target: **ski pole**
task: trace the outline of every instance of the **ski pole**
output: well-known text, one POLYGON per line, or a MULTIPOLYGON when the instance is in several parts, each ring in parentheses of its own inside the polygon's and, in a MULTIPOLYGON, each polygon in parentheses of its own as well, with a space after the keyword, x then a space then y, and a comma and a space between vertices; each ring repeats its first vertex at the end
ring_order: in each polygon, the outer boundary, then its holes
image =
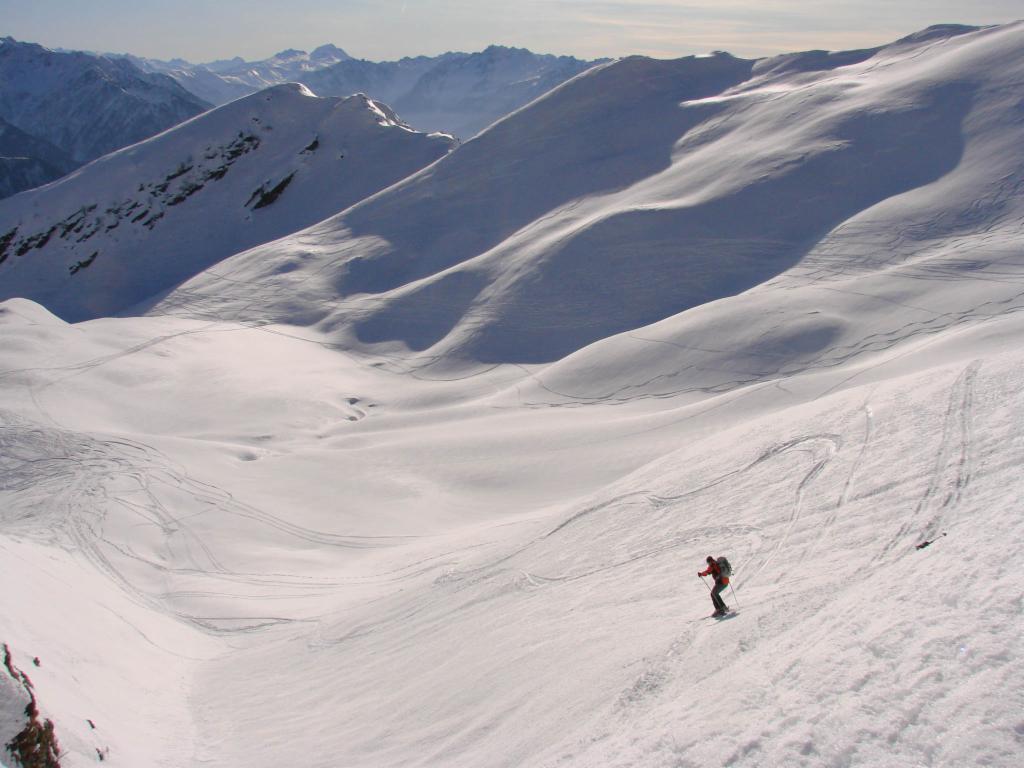
POLYGON ((737 606, 738 607, 739 607, 738 598, 730 580, 730 589, 732 593, 737 606))
POLYGON ((700 579, 705 586, 708 590, 710 592, 711 592, 711 588, 707 583, 704 578, 699 576, 700 579))

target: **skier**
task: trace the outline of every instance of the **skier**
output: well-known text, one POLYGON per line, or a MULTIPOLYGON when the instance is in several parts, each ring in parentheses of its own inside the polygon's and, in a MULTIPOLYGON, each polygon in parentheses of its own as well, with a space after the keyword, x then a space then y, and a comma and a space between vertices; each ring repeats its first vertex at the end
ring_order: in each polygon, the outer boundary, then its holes
POLYGON ((706 559, 709 568, 702 572, 698 572, 698 576, 702 578, 709 575, 713 576, 715 581, 715 585, 711 592, 711 598, 715 609, 714 616, 721 616, 726 614, 730 610, 719 594, 729 585, 729 577, 722 570, 715 558, 709 555, 706 559))

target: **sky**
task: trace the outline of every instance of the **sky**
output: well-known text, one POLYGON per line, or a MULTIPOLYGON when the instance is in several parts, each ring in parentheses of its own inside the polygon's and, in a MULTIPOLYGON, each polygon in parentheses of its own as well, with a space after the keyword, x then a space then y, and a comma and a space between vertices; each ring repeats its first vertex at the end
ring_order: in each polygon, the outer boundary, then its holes
POLYGON ((237 56, 257 61, 289 47, 310 50, 324 43, 333 43, 359 59, 392 60, 409 55, 434 55, 448 50, 478 51, 491 44, 525 47, 534 51, 592 58, 639 54, 667 58, 722 49, 746 58, 820 47, 833 50, 877 46, 936 23, 993 24, 1024 18, 1024 0, 711 0, 292 0, 286 3, 275 0, 89 0, 0 0, 0 35, 53 47, 124 53, 163 59, 178 57, 197 62, 237 56))

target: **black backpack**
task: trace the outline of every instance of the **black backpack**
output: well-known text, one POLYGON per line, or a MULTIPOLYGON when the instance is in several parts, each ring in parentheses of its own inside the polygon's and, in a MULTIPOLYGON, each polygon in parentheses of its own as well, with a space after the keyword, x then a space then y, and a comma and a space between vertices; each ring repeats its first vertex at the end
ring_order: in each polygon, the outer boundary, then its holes
POLYGON ((723 576, 731 577, 733 573, 732 567, 725 555, 717 558, 717 563, 723 576))

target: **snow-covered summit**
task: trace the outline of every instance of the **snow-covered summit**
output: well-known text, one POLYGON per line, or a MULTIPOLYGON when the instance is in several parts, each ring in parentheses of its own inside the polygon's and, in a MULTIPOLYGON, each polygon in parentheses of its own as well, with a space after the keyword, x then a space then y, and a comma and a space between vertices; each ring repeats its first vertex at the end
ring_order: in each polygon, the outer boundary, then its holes
POLYGON ((348 98, 317 98, 303 85, 295 83, 276 86, 205 114, 145 142, 106 156, 56 183, 0 202, 0 294, 35 298, 69 320, 115 313, 174 285, 230 255, 303 228, 337 212, 422 168, 448 152, 454 144, 450 137, 417 133, 400 123, 388 107, 361 95, 348 98))
POLYGON ((309 53, 308 57, 311 62, 315 62, 319 64, 328 65, 352 58, 349 54, 342 49, 332 44, 325 44, 319 46, 309 53))

